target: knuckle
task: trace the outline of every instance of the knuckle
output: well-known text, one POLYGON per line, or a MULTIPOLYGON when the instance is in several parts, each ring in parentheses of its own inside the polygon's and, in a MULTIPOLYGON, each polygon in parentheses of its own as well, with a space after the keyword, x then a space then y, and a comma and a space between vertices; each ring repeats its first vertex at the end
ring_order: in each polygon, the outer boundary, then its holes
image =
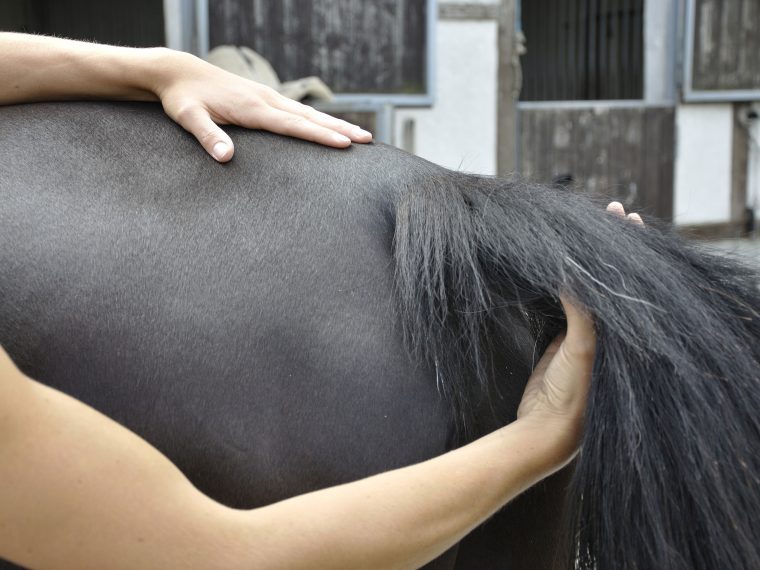
POLYGON ((191 120, 196 116, 198 109, 197 105, 190 103, 182 103, 177 107, 176 114, 176 118, 179 123, 183 124, 191 120))
POLYGON ((272 100, 276 100, 284 97, 277 91, 273 88, 269 86, 261 84, 257 84, 257 89, 258 95, 262 98, 262 102, 265 99, 272 100))

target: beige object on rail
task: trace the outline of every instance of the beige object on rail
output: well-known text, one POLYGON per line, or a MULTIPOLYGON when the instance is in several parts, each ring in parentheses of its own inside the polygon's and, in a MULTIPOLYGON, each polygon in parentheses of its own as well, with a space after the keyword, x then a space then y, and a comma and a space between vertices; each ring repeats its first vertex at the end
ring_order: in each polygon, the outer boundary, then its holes
POLYGON ((286 97, 299 101, 308 98, 327 101, 333 99, 333 93, 325 83, 317 77, 313 76, 286 82, 281 82, 277 74, 269 62, 262 56, 248 47, 226 45, 217 47, 210 51, 206 58, 208 62, 237 75, 266 85, 276 90, 286 97))

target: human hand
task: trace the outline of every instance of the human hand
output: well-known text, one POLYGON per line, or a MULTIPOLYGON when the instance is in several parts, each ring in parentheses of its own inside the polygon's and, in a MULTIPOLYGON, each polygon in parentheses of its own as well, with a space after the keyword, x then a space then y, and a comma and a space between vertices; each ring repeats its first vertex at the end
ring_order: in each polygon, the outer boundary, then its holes
MULTIPOLYGON (((560 300, 567 316, 567 332, 558 336, 547 348, 528 381, 517 413, 518 419, 537 424, 540 431, 558 434, 558 440, 565 443, 565 451, 570 453, 569 459, 577 448, 582 428, 595 351, 596 341, 593 322, 589 316, 565 297, 561 296, 560 300)), ((607 211, 643 226, 642 218, 637 213, 626 214, 621 202, 612 202, 607 207, 607 211)))
POLYGON ((517 412, 518 420, 536 425, 542 432, 557 438, 565 453, 573 454, 577 448, 582 428, 595 351, 596 338, 592 318, 562 295, 560 299, 567 318, 567 332, 557 336, 547 348, 530 377, 517 412))
POLYGON ((207 152, 219 162, 228 162, 234 154, 233 140, 217 125, 232 124, 248 128, 266 130, 339 148, 347 147, 353 142, 366 143, 372 141, 372 135, 355 125, 320 112, 308 106, 287 98, 268 87, 230 73, 186 53, 163 50, 160 73, 156 74, 152 90, 159 98, 167 115, 196 137, 207 152))
POLYGON ((626 214, 623 206, 620 202, 614 201, 607 206, 606 210, 609 212, 619 216, 624 217, 628 220, 638 225, 644 225, 642 220, 638 213, 631 213, 627 215, 626 214))

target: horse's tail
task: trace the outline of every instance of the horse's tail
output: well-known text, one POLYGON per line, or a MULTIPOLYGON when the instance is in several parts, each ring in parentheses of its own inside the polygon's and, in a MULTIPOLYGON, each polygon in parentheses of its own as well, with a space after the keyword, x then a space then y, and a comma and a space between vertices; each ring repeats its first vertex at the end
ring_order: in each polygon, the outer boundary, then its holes
POLYGON ((548 188, 448 172, 402 191, 397 198, 395 247, 397 291, 408 343, 435 366, 440 387, 465 421, 472 380, 489 383, 491 356, 503 345, 498 333, 516 324, 530 331, 537 345, 563 325, 557 299, 561 292, 587 308, 595 317, 598 344, 583 440, 570 497, 569 568, 684 569, 760 569, 760 303, 754 273, 732 261, 706 253, 665 230, 638 226, 605 212, 582 196, 548 188))

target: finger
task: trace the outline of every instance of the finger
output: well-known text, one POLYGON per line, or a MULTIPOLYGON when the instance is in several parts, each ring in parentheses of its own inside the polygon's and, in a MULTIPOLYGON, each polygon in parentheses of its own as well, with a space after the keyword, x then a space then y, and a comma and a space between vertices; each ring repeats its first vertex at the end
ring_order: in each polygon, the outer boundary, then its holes
POLYGON ((533 375, 542 376, 556 354, 559 350, 566 337, 564 332, 556 336, 549 345, 548 345, 543 354, 534 368, 533 375))
POLYGON ((623 206, 620 202, 614 201, 607 206, 606 210, 609 212, 621 217, 625 217, 625 211, 623 206))
POLYGON ((176 119, 179 124, 189 132, 193 134, 207 152, 215 159, 220 162, 228 162, 232 157, 234 153, 234 147, 232 142, 228 135, 211 119, 207 111, 201 107, 195 107, 179 114, 176 119))
POLYGON ((626 215, 626 219, 638 225, 644 226, 644 223, 639 214, 635 213, 632 213, 627 216, 626 215))
POLYGON ((593 360, 593 356, 595 350, 596 338, 593 321, 591 317, 567 298, 561 295, 560 299, 567 318, 567 334, 565 343, 572 354, 584 358, 593 360))
POLYGON ((273 132, 343 149, 351 144, 350 138, 331 129, 316 124, 304 117, 274 108, 270 108, 261 112, 257 121, 257 126, 273 132))
POLYGON ((304 118, 318 125, 335 131, 348 137, 354 142, 367 143, 372 141, 372 134, 359 126, 337 118, 286 97, 281 96, 271 102, 274 107, 304 118))

